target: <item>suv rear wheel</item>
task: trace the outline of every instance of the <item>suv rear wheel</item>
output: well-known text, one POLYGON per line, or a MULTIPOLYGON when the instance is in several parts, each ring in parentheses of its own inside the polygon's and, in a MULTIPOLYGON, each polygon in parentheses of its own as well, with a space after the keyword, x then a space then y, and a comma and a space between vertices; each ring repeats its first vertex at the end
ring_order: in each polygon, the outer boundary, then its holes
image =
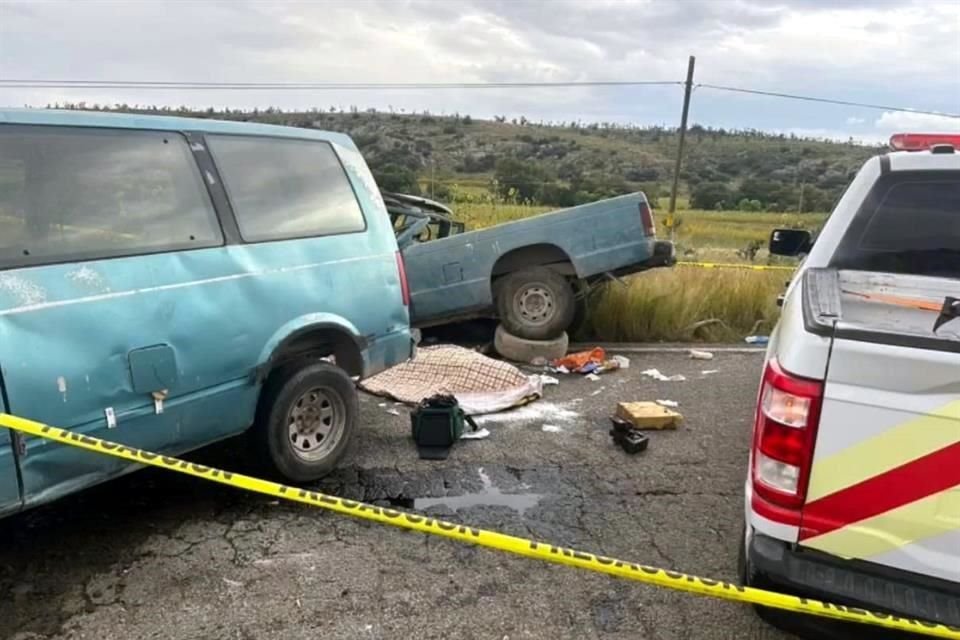
POLYGON ((268 381, 262 393, 255 429, 257 456, 268 463, 275 472, 291 482, 306 482, 315 480, 331 472, 343 456, 355 431, 359 407, 356 389, 346 372, 327 362, 293 364, 275 373, 268 381))

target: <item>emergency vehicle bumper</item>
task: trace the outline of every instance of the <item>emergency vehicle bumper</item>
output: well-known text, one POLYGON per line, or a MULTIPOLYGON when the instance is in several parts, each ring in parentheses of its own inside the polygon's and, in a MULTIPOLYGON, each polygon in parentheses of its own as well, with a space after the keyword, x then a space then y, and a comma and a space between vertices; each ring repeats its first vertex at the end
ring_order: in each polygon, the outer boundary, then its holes
MULTIPOLYGON (((830 602, 934 622, 960 628, 960 584, 939 580, 854 560, 845 560, 812 550, 797 550, 785 542, 754 532, 747 547, 747 558, 756 586, 830 602)), ((792 620, 786 625, 801 632, 815 632, 818 637, 849 637, 849 626, 820 618, 804 616, 803 620, 792 620)))

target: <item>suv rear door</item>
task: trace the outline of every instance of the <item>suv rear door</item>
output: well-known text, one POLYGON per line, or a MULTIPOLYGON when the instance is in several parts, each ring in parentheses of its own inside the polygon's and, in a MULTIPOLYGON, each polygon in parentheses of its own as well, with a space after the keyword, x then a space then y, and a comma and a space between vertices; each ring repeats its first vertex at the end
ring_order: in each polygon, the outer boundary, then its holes
POLYGON ((890 172, 880 178, 841 241, 830 266, 838 270, 840 318, 832 329, 833 342, 799 542, 801 546, 949 581, 960 582, 960 319, 932 331, 938 312, 922 308, 942 305, 946 296, 960 296, 960 171, 906 172, 890 172))

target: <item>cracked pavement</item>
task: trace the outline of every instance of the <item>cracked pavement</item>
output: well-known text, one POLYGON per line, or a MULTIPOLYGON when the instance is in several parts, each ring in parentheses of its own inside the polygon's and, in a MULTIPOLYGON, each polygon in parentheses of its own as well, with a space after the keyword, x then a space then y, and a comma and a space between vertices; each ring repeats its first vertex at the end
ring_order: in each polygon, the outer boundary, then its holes
MULTIPOLYGON (((186 639, 443 638, 514 640, 525 638, 575 639, 788 638, 760 622, 747 606, 673 592, 360 521, 151 468, 0 522, 0 637, 21 640, 82 639, 186 639)), ((427 513, 463 523, 707 577, 735 580, 750 426, 761 362, 760 354, 720 353, 710 362, 691 360, 683 353, 633 353, 629 369, 604 375, 598 383, 570 375, 546 389, 546 398, 514 415, 504 414, 481 421, 493 434, 486 440, 460 442, 444 462, 417 460, 406 414, 391 416, 378 398, 362 396, 362 426, 340 469, 315 487, 343 497, 410 509, 417 498, 458 496, 484 491, 484 479, 502 495, 521 494, 536 504, 520 511, 502 504, 476 504, 455 510, 445 503, 429 507, 427 513), (675 432, 652 432, 649 451, 632 457, 611 445, 608 419, 618 400, 678 400, 686 422, 675 432), (686 382, 655 382, 639 374, 650 367, 687 376, 686 382), (542 431, 544 423, 560 430, 542 431)), ((249 471, 240 440, 220 444, 189 457, 230 470, 249 471)))

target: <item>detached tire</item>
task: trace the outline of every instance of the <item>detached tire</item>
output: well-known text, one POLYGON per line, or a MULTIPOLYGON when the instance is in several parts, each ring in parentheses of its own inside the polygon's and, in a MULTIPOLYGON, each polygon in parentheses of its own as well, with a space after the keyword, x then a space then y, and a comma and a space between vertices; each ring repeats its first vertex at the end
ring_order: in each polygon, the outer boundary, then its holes
POLYGON ((551 340, 529 340, 510 335, 501 323, 495 332, 494 345, 496 352, 510 361, 529 363, 538 358, 543 358, 549 361, 562 357, 567 353, 569 343, 568 336, 565 332, 558 337, 551 340))
POLYGON ((533 267, 510 273, 498 285, 496 304, 499 318, 509 333, 517 337, 533 340, 547 340, 556 338, 565 332, 572 324, 576 310, 574 290, 568 280, 559 274, 545 267, 533 267))
POLYGON ((264 387, 254 429, 254 440, 258 457, 267 463, 277 474, 290 481, 298 483, 316 480, 331 472, 344 454, 355 431, 359 408, 358 396, 353 383, 346 372, 327 362, 292 365, 275 373, 264 387))

